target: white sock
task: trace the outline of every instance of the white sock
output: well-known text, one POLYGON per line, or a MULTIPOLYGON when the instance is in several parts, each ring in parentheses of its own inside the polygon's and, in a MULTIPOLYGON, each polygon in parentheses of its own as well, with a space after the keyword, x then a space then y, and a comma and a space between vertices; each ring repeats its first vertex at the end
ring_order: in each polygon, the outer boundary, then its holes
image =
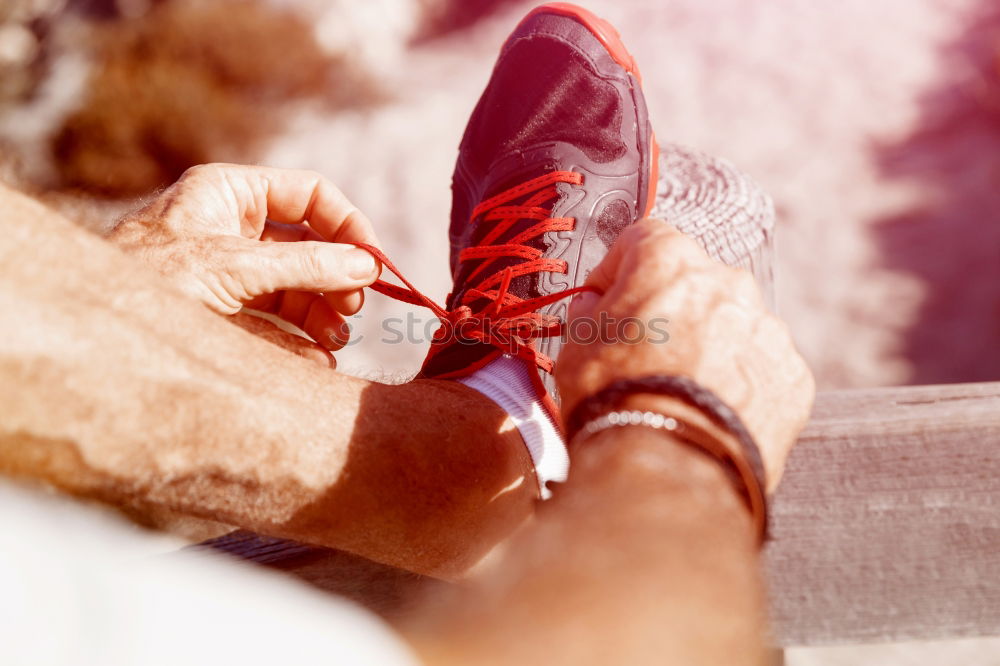
POLYGON ((518 429, 533 460, 542 500, 552 496, 546 485, 549 481, 562 482, 567 478, 569 466, 568 453, 563 439, 544 407, 532 383, 529 373, 537 371, 528 368, 523 361, 504 354, 467 377, 459 378, 459 382, 482 393, 506 411, 518 429))

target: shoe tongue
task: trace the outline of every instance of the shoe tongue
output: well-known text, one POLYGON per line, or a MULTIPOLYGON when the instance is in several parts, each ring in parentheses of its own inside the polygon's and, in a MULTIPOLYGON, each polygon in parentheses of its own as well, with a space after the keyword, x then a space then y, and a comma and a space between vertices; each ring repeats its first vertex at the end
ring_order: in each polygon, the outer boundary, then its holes
POLYGON ((482 199, 484 201, 505 191, 551 172, 557 170, 555 163, 550 164, 546 163, 538 163, 518 169, 503 169, 508 173, 503 177, 488 184, 482 199))

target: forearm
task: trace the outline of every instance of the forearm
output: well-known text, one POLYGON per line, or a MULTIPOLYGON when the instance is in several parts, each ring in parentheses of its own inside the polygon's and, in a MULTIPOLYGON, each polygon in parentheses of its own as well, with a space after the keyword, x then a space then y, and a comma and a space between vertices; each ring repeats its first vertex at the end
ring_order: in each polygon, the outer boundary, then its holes
POLYGON ((18 195, 0 190, 0 325, 6 333, 0 343, 0 474, 45 482, 76 494, 141 511, 160 506, 273 534, 339 547, 402 567, 440 574, 452 574, 476 559, 529 512, 535 493, 529 457, 513 431, 504 433, 505 414, 472 390, 439 381, 391 387, 345 377, 258 339, 163 286, 160 279, 108 245, 18 195))
POLYGON ((536 523, 510 545, 501 575, 487 573, 472 591, 461 594, 429 622, 413 629, 413 638, 431 663, 675 664, 753 664, 763 662, 763 596, 752 527, 748 512, 719 466, 691 448, 650 430, 627 428, 602 433, 585 442, 575 455, 570 481, 539 514, 536 523))
POLYGON ((266 533, 340 548, 404 568, 445 577, 459 573, 510 532, 531 512, 536 491, 522 443, 499 433, 504 418, 463 387, 445 383, 381 386, 329 377, 340 388, 328 411, 333 415, 351 412, 353 402, 373 412, 361 422, 337 421, 289 395, 263 390, 255 395, 207 386, 164 385, 148 377, 141 388, 130 386, 125 368, 113 374, 117 389, 111 396, 99 390, 75 392, 61 378, 86 379, 80 368, 32 368, 34 381, 18 374, 4 359, 1 364, 0 474, 51 485, 71 494, 94 499, 122 508, 136 519, 163 508, 266 533), (304 420, 281 424, 269 416, 279 410, 304 420), (465 415, 466 427, 455 427, 453 409, 465 415))

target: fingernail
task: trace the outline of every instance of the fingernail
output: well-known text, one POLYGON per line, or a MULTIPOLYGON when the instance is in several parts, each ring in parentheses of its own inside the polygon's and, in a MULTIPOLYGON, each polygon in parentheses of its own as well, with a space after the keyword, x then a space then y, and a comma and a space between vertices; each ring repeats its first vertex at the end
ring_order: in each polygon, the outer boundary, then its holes
POLYGON ((371 277, 375 273, 376 266, 374 257, 368 252, 359 248, 355 248, 347 251, 346 256, 347 271, 350 277, 356 279, 362 279, 371 277))
POLYGON ((346 344, 350 339, 351 330, 349 325, 346 322, 338 326, 327 328, 324 332, 324 334, 331 344, 338 347, 346 344))
POLYGON ((568 312, 569 318, 575 318, 593 309, 599 299, 599 295, 593 292, 585 292, 576 295, 571 301, 568 312))

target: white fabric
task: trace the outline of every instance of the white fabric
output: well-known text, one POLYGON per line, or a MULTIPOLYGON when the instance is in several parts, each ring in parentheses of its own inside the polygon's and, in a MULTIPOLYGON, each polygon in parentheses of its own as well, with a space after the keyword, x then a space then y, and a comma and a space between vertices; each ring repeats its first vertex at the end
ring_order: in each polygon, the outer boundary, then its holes
POLYGON ((7 666, 186 666, 231 664, 270 666, 289 663, 325 663, 341 665, 414 666, 418 661, 384 622, 358 605, 317 591, 282 576, 220 556, 176 551, 179 543, 127 524, 117 517, 79 503, 47 497, 0 480, 0 664, 7 666))
POLYGON ((568 477, 569 459, 565 442, 544 408, 531 380, 530 372, 536 372, 533 368, 529 369, 524 362, 505 354, 469 376, 457 380, 482 393, 506 411, 518 429, 533 461, 542 499, 548 499, 552 494, 545 484, 549 482, 562 482, 568 477))

